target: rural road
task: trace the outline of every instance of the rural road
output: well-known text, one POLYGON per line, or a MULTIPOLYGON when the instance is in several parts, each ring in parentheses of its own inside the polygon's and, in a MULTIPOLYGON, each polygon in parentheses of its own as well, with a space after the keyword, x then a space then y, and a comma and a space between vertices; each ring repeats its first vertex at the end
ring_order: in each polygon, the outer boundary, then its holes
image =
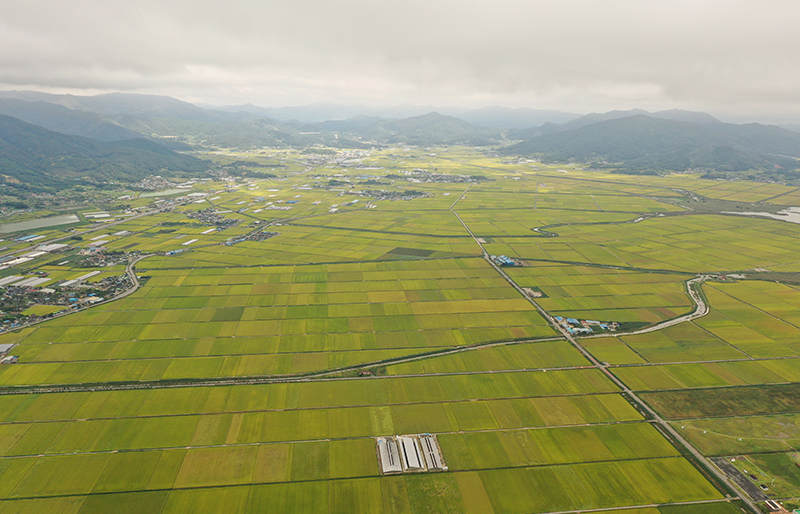
MULTIPOLYGON (((482 249, 484 258, 499 274, 536 308, 538 312, 556 328, 593 366, 604 374, 626 394, 629 398, 635 402, 640 410, 646 412, 656 423, 710 472, 714 474, 719 481, 735 492, 740 499, 751 508, 754 513, 762 512, 753 501, 739 490, 726 475, 697 450, 694 446, 647 404, 633 391, 587 350, 543 308, 533 299, 529 297, 503 269, 494 263, 481 243, 454 209, 457 203, 470 189, 471 184, 451 206, 450 209, 469 234, 482 249)), ((704 275, 692 279, 686 282, 687 290, 696 307, 692 313, 636 331, 627 333, 630 335, 650 332, 692 320, 708 314, 708 307, 695 286, 710 278, 704 275)))
MULTIPOLYGON (((475 183, 471 183, 453 203, 450 209, 464 228, 480 247, 484 258, 492 268, 533 305, 544 318, 598 370, 610 380, 644 413, 679 445, 708 471, 713 474, 755 512, 760 512, 757 506, 745 495, 740 493, 734 484, 675 429, 652 409, 633 391, 610 371, 607 366, 600 362, 587 350, 543 308, 533 299, 529 297, 517 283, 500 267, 493 262, 483 245, 455 210, 455 206, 467 193, 475 183)), ((0 394, 12 394, 42 392, 94 391, 180 387, 194 387, 208 385, 233 385, 315 380, 327 374, 340 373, 344 370, 337 370, 292 377, 268 377, 226 378, 213 380, 145 382, 52 386, 3 389, 0 394)), ((686 281, 687 292, 695 305, 695 309, 689 314, 638 330, 625 333, 629 335, 651 332, 693 320, 706 315, 709 310, 697 286, 711 277, 704 275, 686 281)), ((114 300, 127 296, 138 290, 140 284, 134 268, 137 263, 150 255, 143 255, 128 264, 125 270, 132 282, 132 287, 114 298, 114 300)), ((407 361, 436 356, 410 356, 407 361)), ((470 348, 458 348, 445 353, 465 351, 470 348)), ((113 225, 109 224, 98 228, 98 230, 113 225)))
MULTIPOLYGON (((712 473, 731 490, 736 492, 737 496, 756 513, 762 512, 746 495, 740 493, 738 488, 730 481, 726 475, 722 472, 702 454, 686 439, 633 391, 606 367, 598 361, 563 328, 557 325, 566 339, 572 343, 575 347, 613 382, 622 389, 624 393, 636 403, 639 408, 645 411, 667 433, 685 449, 693 455, 706 469, 712 473)), ((545 311, 539 308, 543 314, 547 315, 545 311)))
POLYGON ((657 323, 641 329, 623 332, 616 332, 612 334, 605 333, 588 336, 582 336, 581 339, 614 336, 643 334, 661 330, 676 325, 694 320, 704 316, 708 314, 709 308, 702 296, 697 289, 696 286, 712 277, 703 275, 698 277, 691 279, 686 282, 686 287, 688 294, 695 305, 695 309, 692 312, 682 316, 657 323))
POLYGON ((135 264, 144 259, 155 254, 147 254, 145 255, 140 255, 126 266, 126 272, 129 276, 132 282, 132 287, 117 295, 92 304, 86 305, 76 309, 65 310, 55 314, 49 318, 45 318, 13 328, 15 330, 30 327, 53 319, 83 311, 91 308, 118 300, 128 296, 138 290, 140 283, 134 269, 135 264))

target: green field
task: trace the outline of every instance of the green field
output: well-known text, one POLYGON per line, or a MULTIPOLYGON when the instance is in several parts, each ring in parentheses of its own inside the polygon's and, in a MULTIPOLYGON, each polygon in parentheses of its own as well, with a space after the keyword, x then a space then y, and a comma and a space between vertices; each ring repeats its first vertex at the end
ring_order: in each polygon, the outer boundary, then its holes
POLYGON ((800 414, 771 414, 740 417, 724 417, 708 419, 692 419, 673 422, 673 426, 677 429, 698 448, 708 455, 736 455, 754 452, 770 452, 793 451, 800 442, 800 431, 797 424, 800 420, 800 414))
POLYGON ((219 268, 196 270, 150 270, 144 287, 121 302, 62 318, 25 333, 16 350, 25 364, 10 368, 0 368, 0 383, 10 385, 30 383, 70 383, 72 377, 81 377, 86 382, 293 374, 388 360, 456 345, 551 336, 555 335, 539 314, 481 259, 442 259, 332 265, 219 268))
POLYGON ((797 498, 800 494, 800 468, 797 463, 800 457, 796 452, 763 455, 747 455, 736 460, 735 466, 743 471, 747 471, 748 475, 753 474, 756 478, 755 483, 766 486, 771 495, 782 498, 797 498))
MULTIPOLYGON (((125 265, 83 267, 80 261, 97 250, 148 253, 134 268, 142 284, 126 297, 23 328, 3 326, 0 344, 12 344, 19 363, 0 367, 0 513, 232 513, 239 512, 520 514, 591 510, 613 514, 741 514, 749 508, 677 440, 664 435, 668 423, 705 456, 731 458, 757 476, 771 498, 798 498, 796 446, 800 445, 800 290, 798 286, 800 227, 781 221, 730 215, 707 208, 725 201, 792 203, 797 193, 781 185, 703 180, 696 175, 630 176, 529 162, 509 162, 466 147, 423 149, 399 147, 359 152, 357 167, 291 150, 211 155, 219 163, 247 159, 274 164, 275 177, 202 182, 191 191, 209 194, 175 202, 181 195, 134 198, 132 205, 153 210, 109 225, 81 223, 63 253, 38 256, 21 266, 0 271, 0 276, 47 274, 49 288, 98 270, 88 284, 125 274, 125 265), (448 471, 381 476, 376 454, 376 436, 436 433, 448 471), (552 322, 557 317, 620 323, 617 329, 567 339, 552 322), (709 277, 698 287, 710 312, 689 322, 682 317, 696 309, 685 283, 698 276, 709 277), (495 268, 483 253, 520 258, 523 266, 495 268), (378 199, 363 191, 379 189, 396 196, 413 189, 424 194, 413 199, 378 199), (437 170, 444 178, 410 181, 414 169, 437 170), (542 295, 529 299, 517 288, 530 288, 542 295), (653 419, 645 404, 666 420, 653 419)), ((46 315, 62 307, 30 304, 26 313, 46 315)), ((14 242, 7 251, 36 247, 14 242)))
POLYGON ((791 413, 800 412, 800 384, 793 383, 783 385, 755 386, 714 389, 696 389, 642 394, 642 398, 666 417, 670 419, 683 419, 740 415, 745 416, 775 413, 791 413))

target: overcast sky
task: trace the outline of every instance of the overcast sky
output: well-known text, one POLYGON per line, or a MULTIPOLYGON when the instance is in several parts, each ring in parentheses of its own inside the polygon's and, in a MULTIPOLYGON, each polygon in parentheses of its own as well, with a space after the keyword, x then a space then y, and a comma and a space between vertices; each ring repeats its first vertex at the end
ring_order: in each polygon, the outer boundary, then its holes
POLYGON ((800 119, 800 0, 407 0, 391 2, 378 0, 125 0, 0 0, 0 89, 27 89, 84 94, 114 91, 167 94, 184 100, 222 105, 250 102, 267 107, 327 102, 389 106, 403 103, 474 107, 490 105, 557 109, 580 113, 639 107, 651 110, 674 108, 702 110, 721 116, 757 117, 774 121, 800 119))

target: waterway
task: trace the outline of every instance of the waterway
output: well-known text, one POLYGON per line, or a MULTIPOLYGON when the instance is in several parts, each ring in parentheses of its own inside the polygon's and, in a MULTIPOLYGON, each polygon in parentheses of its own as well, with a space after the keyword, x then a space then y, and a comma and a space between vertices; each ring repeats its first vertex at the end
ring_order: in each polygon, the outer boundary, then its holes
POLYGON ((751 216, 766 217, 783 221, 800 224, 800 207, 790 207, 780 211, 776 214, 763 212, 723 212, 726 214, 734 214, 751 216))
POLYGON ((80 218, 76 215, 73 214, 69 215, 61 215, 35 219, 19 222, 0 225, 0 233, 10 233, 22 231, 28 231, 60 225, 75 223, 79 222, 80 218))

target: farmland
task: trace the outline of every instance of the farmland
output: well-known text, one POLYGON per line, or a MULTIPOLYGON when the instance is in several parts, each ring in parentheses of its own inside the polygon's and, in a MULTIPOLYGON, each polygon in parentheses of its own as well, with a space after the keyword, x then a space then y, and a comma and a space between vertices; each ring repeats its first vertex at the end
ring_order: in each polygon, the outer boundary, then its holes
MULTIPOLYGON (((0 278, 46 276, 49 286, 77 292, 128 272, 137 280, 124 295, 64 308, 41 302, 25 311, 42 319, 27 326, 5 326, 0 338, 19 362, 0 366, 0 512, 235 512, 536 513, 587 510, 649 514, 740 514, 751 502, 706 457, 723 457, 759 470, 757 485, 769 482, 767 496, 800 506, 796 480, 800 370, 800 288, 791 281, 760 280, 766 269, 790 277, 800 271, 800 227, 786 222, 726 214, 688 204, 791 202, 794 189, 776 185, 702 180, 693 175, 635 177, 498 159, 459 146, 431 151, 400 147, 359 153, 357 166, 286 151, 276 177, 221 179, 194 184, 193 196, 133 197, 134 213, 113 212, 113 226, 84 220, 72 227, 43 230, 37 243, 15 242, 6 252, 31 252, 42 242, 62 237, 69 247, 0 271, 0 278), (448 471, 381 475, 376 455, 375 437, 436 433, 448 471), (686 291, 694 278, 707 308, 706 313, 686 291), (414 169, 436 169, 436 180, 420 181, 414 169), (513 257, 518 265, 498 267, 490 255, 513 257)), ((217 159, 256 159, 246 152, 217 159)))

